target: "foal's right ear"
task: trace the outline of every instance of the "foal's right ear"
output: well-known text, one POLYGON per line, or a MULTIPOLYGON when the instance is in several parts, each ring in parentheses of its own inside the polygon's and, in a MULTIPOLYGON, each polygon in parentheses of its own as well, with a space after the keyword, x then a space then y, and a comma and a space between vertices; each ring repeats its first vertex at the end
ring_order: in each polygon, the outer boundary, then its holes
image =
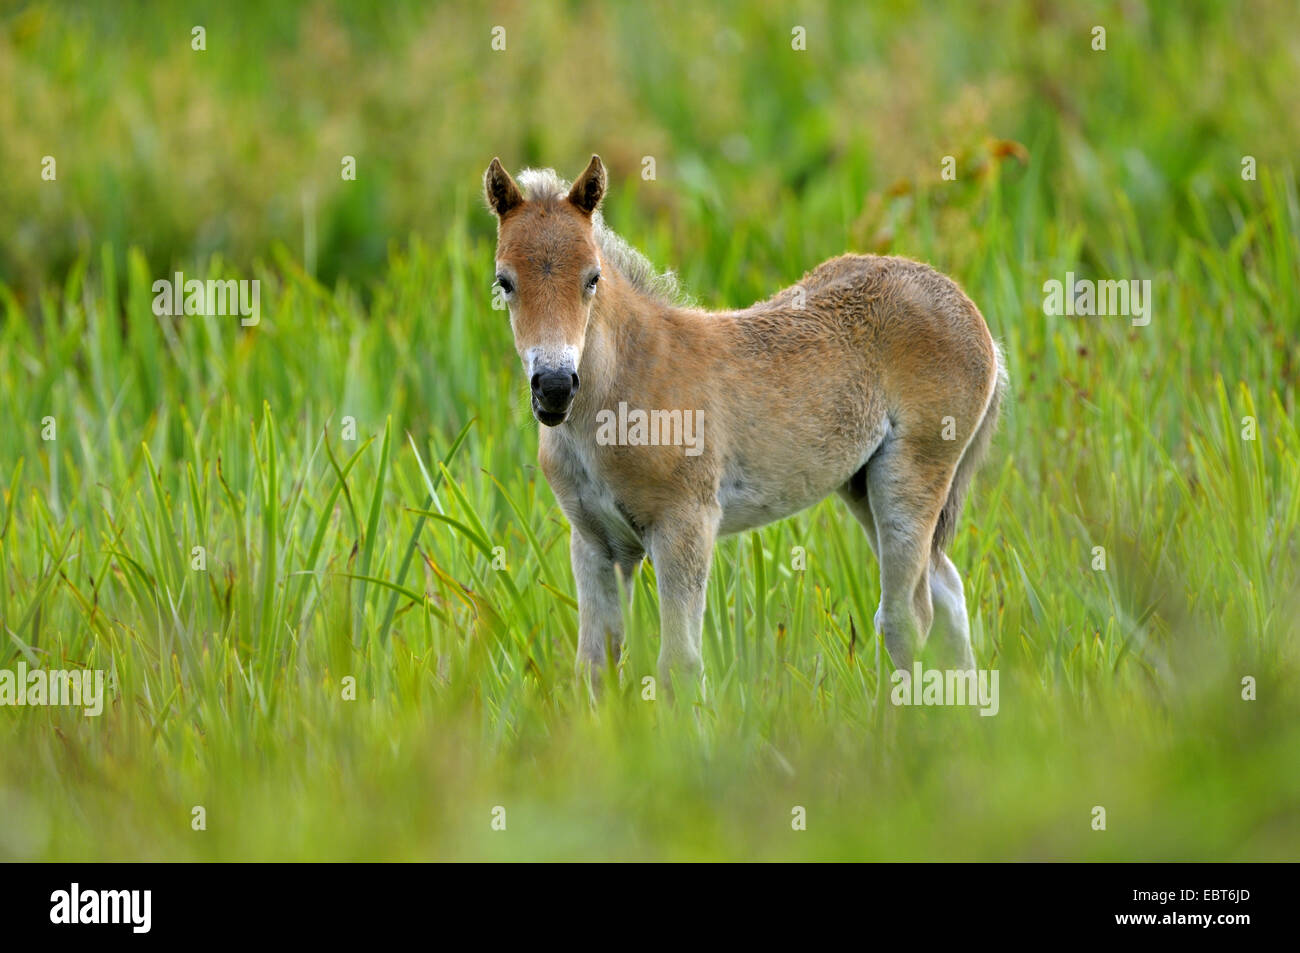
POLYGON ((484 174, 484 191, 489 206, 499 218, 504 218, 507 213, 522 203, 523 198, 515 182, 502 165, 499 158, 494 158, 484 174))

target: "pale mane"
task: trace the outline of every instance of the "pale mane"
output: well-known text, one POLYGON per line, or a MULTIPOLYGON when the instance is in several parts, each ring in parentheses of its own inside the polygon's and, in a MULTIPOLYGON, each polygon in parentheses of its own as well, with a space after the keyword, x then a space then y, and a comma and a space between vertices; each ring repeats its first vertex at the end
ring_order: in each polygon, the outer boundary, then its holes
MULTIPOLYGON (((592 216, 594 236, 604 261, 614 267, 639 291, 664 302, 674 304, 686 303, 686 297, 680 287, 675 273, 671 271, 658 271, 645 255, 628 243, 606 225, 599 210, 592 216)), ((570 184, 559 176, 553 169, 524 169, 515 179, 527 200, 563 200, 569 192, 570 184)))

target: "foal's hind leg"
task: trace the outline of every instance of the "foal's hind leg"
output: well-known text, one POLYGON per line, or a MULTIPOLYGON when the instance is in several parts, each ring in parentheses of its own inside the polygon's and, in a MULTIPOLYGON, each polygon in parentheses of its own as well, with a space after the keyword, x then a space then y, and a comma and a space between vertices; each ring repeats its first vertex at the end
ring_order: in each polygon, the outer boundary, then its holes
MULTIPOLYGON (((849 481, 837 490, 850 512, 860 524, 868 541, 869 545, 879 564, 879 547, 877 533, 868 498, 866 482, 866 469, 865 464, 849 481)), ((879 666, 879 644, 877 641, 875 652, 876 665, 879 666)))
POLYGON ((930 574, 934 530, 956 466, 897 436, 890 437, 868 464, 866 484, 869 504, 876 530, 881 576, 881 602, 875 618, 876 629, 881 632, 894 667, 910 673, 915 656, 930 630, 935 613, 930 574))
POLYGON ((862 527, 874 555, 879 556, 878 538, 868 499, 866 476, 867 469, 864 464, 837 492, 845 502, 847 507, 862 527))
POLYGON ((956 567, 947 555, 940 552, 933 555, 930 566, 930 588, 934 612, 931 640, 942 654, 943 665, 971 671, 975 666, 969 631, 969 622, 962 581, 956 567))
MULTIPOLYGON (((961 577, 951 559, 945 553, 936 553, 931 558, 928 577, 933 615, 929 641, 941 652, 943 664, 966 670, 975 667, 969 632, 969 623, 961 577)), ((865 467, 837 491, 861 526, 879 562, 878 536, 868 497, 865 467)))

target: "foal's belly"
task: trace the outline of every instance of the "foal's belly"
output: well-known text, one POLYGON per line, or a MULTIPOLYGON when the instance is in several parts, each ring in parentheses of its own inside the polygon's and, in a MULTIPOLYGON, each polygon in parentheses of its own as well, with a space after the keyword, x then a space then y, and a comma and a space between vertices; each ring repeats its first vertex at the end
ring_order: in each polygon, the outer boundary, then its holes
POLYGON ((722 506, 722 517, 719 530, 720 535, 732 534, 760 527, 792 515, 814 504, 829 495, 829 490, 814 497, 801 499, 768 497, 757 498, 742 487, 729 492, 724 488, 719 491, 719 499, 722 506))
POLYGON ((847 482, 866 462, 879 446, 886 433, 883 421, 881 427, 873 427, 859 439, 837 447, 822 446, 800 456, 792 454, 783 458, 770 457, 757 464, 741 457, 729 461, 722 475, 718 492, 718 501, 722 511, 719 533, 725 535, 756 528, 793 515, 821 501, 847 482))

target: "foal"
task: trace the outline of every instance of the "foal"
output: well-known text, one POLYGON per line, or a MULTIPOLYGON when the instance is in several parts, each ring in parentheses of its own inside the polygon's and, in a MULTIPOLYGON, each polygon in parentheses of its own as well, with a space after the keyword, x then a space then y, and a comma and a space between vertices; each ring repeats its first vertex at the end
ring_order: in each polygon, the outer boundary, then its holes
POLYGON ((570 188, 550 170, 521 172, 519 185, 495 158, 484 175, 486 199, 499 220, 495 281, 508 306, 515 344, 530 382, 533 414, 541 424, 540 465, 571 525, 571 558, 579 602, 578 670, 598 669, 621 652, 623 625, 620 587, 648 552, 655 566, 661 613, 660 679, 702 674, 701 627, 715 539, 790 516, 837 491, 863 527, 880 565, 882 596, 874 620, 894 667, 910 673, 915 655, 932 629, 945 662, 961 669, 975 668, 961 578, 947 554, 964 493, 993 433, 1006 380, 1001 356, 979 311, 954 282, 925 265, 903 258, 845 255, 823 263, 794 286, 744 310, 708 312, 679 304, 671 275, 656 275, 648 262, 606 227, 597 209, 606 190, 606 171, 597 155, 570 188))

